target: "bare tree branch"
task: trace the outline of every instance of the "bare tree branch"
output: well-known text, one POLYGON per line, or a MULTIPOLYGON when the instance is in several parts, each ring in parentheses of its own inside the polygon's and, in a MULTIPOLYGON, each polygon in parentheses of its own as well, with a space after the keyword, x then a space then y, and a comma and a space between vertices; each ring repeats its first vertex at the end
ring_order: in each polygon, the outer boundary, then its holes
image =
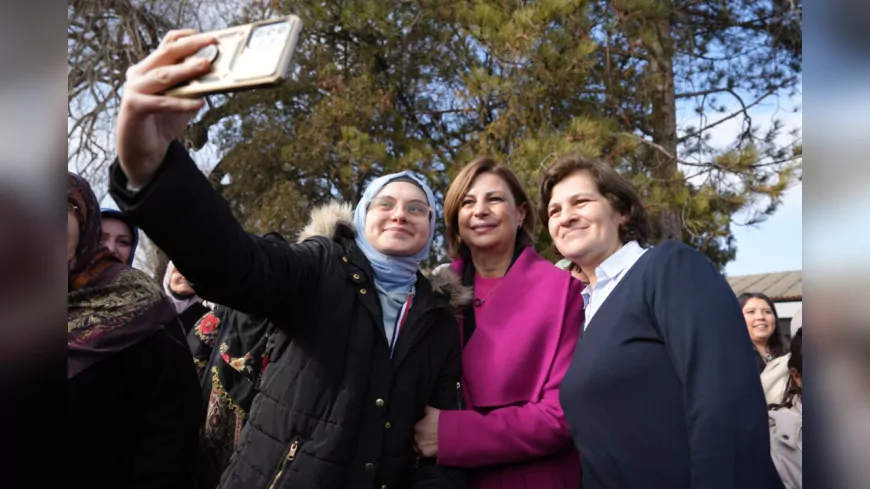
MULTIPOLYGON (((127 69, 145 57, 158 46, 161 39, 168 31, 177 27, 202 25, 201 14, 206 11, 212 14, 221 11, 218 0, 186 0, 180 3, 169 0, 70 0, 68 7, 68 119, 69 163, 88 178, 94 179, 111 161, 113 150, 114 117, 120 102, 121 90, 127 69)), ((197 147, 201 148, 207 141, 208 125, 220 120, 217 113, 203 118, 193 131, 197 136, 197 147)), ((227 25, 232 17, 238 14, 238 9, 224 10, 222 24, 227 25)), ((208 24, 221 24, 219 19, 208 24)))
MULTIPOLYGON (((679 138, 679 142, 682 143, 690 138, 695 137, 717 126, 742 114, 743 116, 749 117, 748 113, 749 109, 759 104, 767 98, 778 93, 780 87, 769 90, 761 95, 749 104, 742 104, 742 108, 722 118, 699 129, 691 132, 679 138)), ((735 95, 741 103, 743 101, 735 94, 735 95)), ((785 82, 781 85, 781 86, 785 86, 785 82)))

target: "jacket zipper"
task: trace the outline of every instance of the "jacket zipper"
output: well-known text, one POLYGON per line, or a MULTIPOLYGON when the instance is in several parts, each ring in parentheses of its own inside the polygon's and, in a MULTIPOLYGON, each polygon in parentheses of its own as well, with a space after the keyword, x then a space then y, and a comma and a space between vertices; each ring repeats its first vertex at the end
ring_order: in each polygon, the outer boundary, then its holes
POLYGON ((273 479, 268 489, 274 489, 276 486, 288 464, 294 460, 300 445, 300 443, 298 439, 292 443, 288 452, 281 465, 279 470, 273 479))

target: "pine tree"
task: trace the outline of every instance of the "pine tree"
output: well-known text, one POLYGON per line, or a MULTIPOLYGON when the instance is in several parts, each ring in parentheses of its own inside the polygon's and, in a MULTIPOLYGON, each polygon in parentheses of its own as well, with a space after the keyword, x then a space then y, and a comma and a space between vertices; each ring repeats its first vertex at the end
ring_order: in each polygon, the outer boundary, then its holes
POLYGON ((461 3, 456 17, 482 54, 465 82, 480 111, 487 100, 480 136, 469 138, 468 153, 492 152, 508 160, 532 189, 542 166, 558 155, 574 152, 607 160, 639 186, 652 218, 654 240, 671 239, 684 240, 706 253, 720 269, 736 255, 730 224, 737 214, 749 214, 749 223, 758 223, 775 210, 785 189, 793 183, 799 169, 801 150, 798 139, 787 145, 776 144, 782 125, 776 122, 764 133, 752 122, 750 108, 764 101, 791 94, 800 84, 800 9, 784 10, 781 3, 757 1, 719 2, 642 0, 595 2, 563 0, 511 3, 483 0, 461 3), (743 119, 743 131, 729 148, 710 147, 710 131, 725 121, 738 117, 743 119), (702 127, 677 127, 677 101, 695 106, 699 119, 713 119, 702 127), (725 94, 738 102, 733 113, 716 96, 725 94))
MULTIPOLYGON (((374 176, 409 168, 426 177, 440 198, 462 166, 476 156, 489 154, 509 163, 534 197, 542 169, 562 154, 577 153, 609 162, 638 187, 652 217, 654 241, 678 238, 701 250, 720 268, 736 256, 731 227, 739 215, 756 224, 775 211, 785 190, 799 177, 801 149, 799 135, 782 145, 780 123, 763 130, 751 118, 753 106, 795 95, 801 84, 801 3, 774 0, 463 0, 349 0, 325 2, 307 0, 257 1, 248 2, 226 22, 236 24, 289 13, 301 16, 305 26, 294 60, 294 79, 281 88, 211 97, 208 109, 192 124, 184 140, 192 151, 214 145, 220 157, 211 177, 246 228, 254 232, 277 231, 291 237, 305 222, 311 207, 332 199, 355 202, 374 176), (710 131, 730 120, 741 120, 743 130, 727 148, 710 146, 710 131), (699 122, 694 128, 678 124, 678 110, 694 109, 699 122)), ((70 53, 80 57, 92 52, 75 44, 91 28, 94 40, 138 36, 145 51, 173 22, 154 0, 127 10, 108 8, 119 21, 93 21, 93 9, 70 8, 70 53)), ((124 64, 135 60, 118 44, 84 71, 70 70, 70 108, 97 73, 100 85, 119 87, 124 64), (105 70, 103 60, 122 60, 105 70)), ((540 226, 538 249, 552 257, 546 226, 540 226)))

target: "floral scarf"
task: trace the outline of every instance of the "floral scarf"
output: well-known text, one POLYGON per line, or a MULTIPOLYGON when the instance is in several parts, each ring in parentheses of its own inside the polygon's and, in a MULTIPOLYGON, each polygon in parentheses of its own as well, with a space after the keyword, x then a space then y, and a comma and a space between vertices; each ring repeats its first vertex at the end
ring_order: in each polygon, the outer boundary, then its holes
MULTIPOLYGON (((246 423, 254 399, 258 392, 263 373, 269 363, 276 336, 275 327, 268 319, 255 317, 218 305, 199 320, 188 335, 188 341, 200 379, 206 405, 206 422, 201 434, 196 463, 196 478, 200 487, 216 487, 239 443, 242 429, 246 423)), ((267 233, 263 238, 281 245, 287 245, 280 233, 267 233)))
POLYGON ((81 176, 68 172, 68 208, 74 212, 79 225, 79 240, 74 256, 68 263, 68 380, 94 364, 145 339, 175 317, 174 309, 157 284, 142 272, 123 264, 108 250, 100 245, 101 225, 99 204, 90 186, 81 176))

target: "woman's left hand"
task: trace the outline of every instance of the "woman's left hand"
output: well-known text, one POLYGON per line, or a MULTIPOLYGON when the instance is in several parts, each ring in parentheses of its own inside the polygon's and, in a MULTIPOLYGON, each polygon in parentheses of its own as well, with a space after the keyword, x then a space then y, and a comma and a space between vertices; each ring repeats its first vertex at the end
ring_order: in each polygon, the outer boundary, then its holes
POLYGON ((418 452, 423 456, 429 458, 437 456, 438 450, 438 423, 440 414, 440 410, 427 405, 424 418, 415 425, 415 442, 418 452))

